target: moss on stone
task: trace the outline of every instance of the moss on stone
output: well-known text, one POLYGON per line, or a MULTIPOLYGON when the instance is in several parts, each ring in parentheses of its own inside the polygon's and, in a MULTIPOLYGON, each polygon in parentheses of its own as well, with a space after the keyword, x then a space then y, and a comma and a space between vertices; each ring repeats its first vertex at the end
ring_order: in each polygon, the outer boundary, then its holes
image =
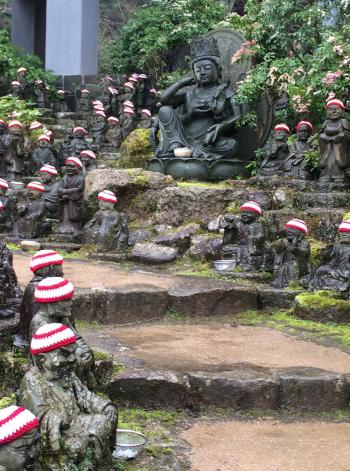
POLYGON ((318 267, 321 263, 322 255, 325 248, 327 244, 318 240, 312 239, 308 239, 308 240, 310 244, 311 260, 312 264, 314 267, 318 267))
POLYGON ((5 408, 11 405, 16 403, 16 399, 15 394, 11 394, 13 395, 2 397, 4 398, 0 399, 0 410, 5 408))
POLYGON ((125 139, 121 146, 120 151, 120 156, 117 162, 117 168, 145 168, 147 162, 153 155, 153 150, 149 143, 150 129, 136 129, 125 139))
POLYGON ((339 293, 331 291, 323 291, 308 292, 302 293, 296 296, 295 300, 300 306, 304 308, 325 309, 328 307, 338 307, 343 310, 348 310, 350 313, 350 304, 348 300, 341 299, 339 293))

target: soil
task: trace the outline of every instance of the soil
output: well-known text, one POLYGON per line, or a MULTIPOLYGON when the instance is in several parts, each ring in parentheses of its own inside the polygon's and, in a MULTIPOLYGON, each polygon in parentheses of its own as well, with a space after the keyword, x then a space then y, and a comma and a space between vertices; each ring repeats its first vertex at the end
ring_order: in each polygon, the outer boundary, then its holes
POLYGON ((249 364, 269 368, 312 367, 339 373, 350 373, 350 355, 336 348, 323 346, 263 327, 242 326, 234 327, 228 324, 211 323, 199 325, 180 325, 154 324, 146 326, 109 328, 100 328, 97 337, 94 329, 82 329, 81 333, 94 348, 108 351, 117 355, 121 351, 125 351, 125 347, 129 347, 128 355, 139 360, 153 369, 168 369, 181 372, 196 371, 226 371, 243 364, 249 364))
POLYGON ((183 433, 182 437, 191 444, 192 450, 190 454, 191 466, 191 471, 350 471, 350 424, 346 423, 337 424, 324 422, 282 423, 275 420, 262 420, 247 423, 233 422, 199 423, 183 433))

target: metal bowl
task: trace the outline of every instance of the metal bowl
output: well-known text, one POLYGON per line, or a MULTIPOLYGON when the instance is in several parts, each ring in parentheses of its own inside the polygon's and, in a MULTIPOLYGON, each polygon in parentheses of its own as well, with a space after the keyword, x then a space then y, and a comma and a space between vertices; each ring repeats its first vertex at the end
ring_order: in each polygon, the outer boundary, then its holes
POLYGON ((113 458, 124 460, 132 459, 137 457, 147 442, 147 438, 141 433, 130 430, 124 429, 117 429, 116 442, 116 446, 113 452, 113 458))
POLYGON ((224 259, 222 260, 218 260, 214 261, 214 265, 217 271, 224 271, 233 270, 236 266, 236 260, 228 259, 224 259))

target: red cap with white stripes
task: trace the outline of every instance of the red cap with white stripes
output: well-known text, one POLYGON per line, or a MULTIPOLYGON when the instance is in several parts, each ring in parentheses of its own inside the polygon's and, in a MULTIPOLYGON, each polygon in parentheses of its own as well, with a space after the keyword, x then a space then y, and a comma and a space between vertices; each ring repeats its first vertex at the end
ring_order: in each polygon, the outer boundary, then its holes
POLYGON ((41 192, 45 192, 45 189, 42 183, 37 181, 32 181, 27 185, 27 189, 30 190, 35 190, 41 192))
POLYGON ((12 405, 0 410, 0 446, 10 443, 25 435, 32 430, 40 426, 38 418, 27 409, 14 405, 12 405))
POLYGON ((260 206, 260 205, 253 201, 247 201, 240 207, 240 211, 249 211, 258 213, 260 216, 262 213, 262 209, 260 206))
POLYGON ((115 204, 117 202, 117 198, 115 194, 111 191, 107 190, 104 190, 98 194, 98 199, 102 201, 110 202, 115 204))
POLYGON ((52 265, 62 265, 64 260, 60 254, 53 250, 42 250, 34 254, 31 260, 30 265, 30 271, 34 272, 39 269, 52 265))
POLYGON ((37 330, 33 336, 31 341, 30 348, 32 355, 36 355, 53 351, 61 347, 76 343, 77 338, 74 332, 67 326, 60 323, 50 323, 42 326, 37 330))
POLYGON ((73 297, 74 292, 74 288, 71 282, 64 278, 60 277, 49 277, 42 280, 37 286, 34 294, 36 302, 43 303, 48 303, 57 302, 70 299, 73 297))
POLYGON ((299 230, 305 233, 306 234, 308 233, 308 229, 306 224, 303 220, 297 219, 292 219, 285 224, 285 228, 291 228, 299 230))

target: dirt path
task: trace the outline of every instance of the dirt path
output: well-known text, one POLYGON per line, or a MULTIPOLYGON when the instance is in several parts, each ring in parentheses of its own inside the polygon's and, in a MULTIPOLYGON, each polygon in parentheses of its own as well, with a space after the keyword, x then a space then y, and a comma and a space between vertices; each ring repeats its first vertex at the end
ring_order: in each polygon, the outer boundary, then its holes
POLYGON ((192 445, 192 451, 190 457, 192 465, 191 471, 350 471, 350 423, 335 424, 322 422, 302 423, 292 423, 284 424, 277 421, 264 420, 249 423, 235 422, 222 422, 198 424, 183 433, 182 437, 192 445))

